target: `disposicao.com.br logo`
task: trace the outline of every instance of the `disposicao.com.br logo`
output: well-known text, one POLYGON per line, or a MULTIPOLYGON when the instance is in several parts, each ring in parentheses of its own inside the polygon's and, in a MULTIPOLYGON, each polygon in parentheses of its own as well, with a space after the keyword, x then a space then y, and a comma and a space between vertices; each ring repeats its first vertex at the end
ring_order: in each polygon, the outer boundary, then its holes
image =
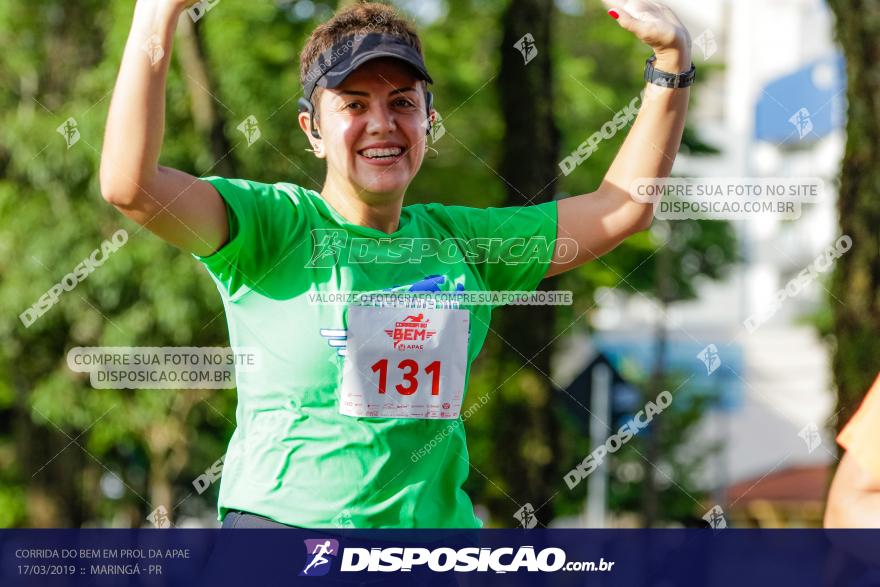
POLYGON ((333 539, 304 539, 307 555, 306 564, 299 576, 319 576, 326 575, 329 571, 331 566, 329 557, 335 557, 338 553, 339 548, 337 540, 333 539))
MULTIPOLYGON (((442 547, 431 549, 420 547, 396 547, 372 548, 348 547, 343 549, 339 572, 411 572, 413 567, 424 566, 432 572, 486 572, 505 573, 521 571, 540 572, 570 571, 601 572, 611 571, 615 562, 602 559, 598 561, 566 561, 566 552, 560 548, 550 547, 536 552, 534 546, 527 545, 514 548, 509 547, 491 548, 466 547, 462 548, 442 547)), ((305 540, 307 553, 306 565, 299 576, 316 576, 328 574, 331 566, 329 556, 335 557, 338 553, 338 541, 330 539, 305 540)))

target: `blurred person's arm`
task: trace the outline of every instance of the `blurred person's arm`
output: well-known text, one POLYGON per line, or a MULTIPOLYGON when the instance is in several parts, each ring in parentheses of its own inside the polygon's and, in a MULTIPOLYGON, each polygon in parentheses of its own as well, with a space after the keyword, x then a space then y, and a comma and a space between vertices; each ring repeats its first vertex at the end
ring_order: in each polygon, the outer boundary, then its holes
POLYGON ((831 486, 824 524, 829 528, 880 528, 880 373, 866 394, 858 409, 837 437, 837 442, 846 450, 831 486))
MULTIPOLYGON (((558 202, 558 239, 574 239, 578 244, 577 256, 565 262, 558 262, 559 250, 546 276, 551 276, 574 268, 607 253, 633 234, 651 227, 654 205, 635 201, 630 195, 631 184, 638 178, 665 178, 670 174, 683 134, 690 93, 690 88, 665 88, 649 83, 633 126, 600 185, 594 192, 563 199, 558 202)), ((619 24, 654 49, 657 60, 654 68, 670 73, 683 73, 691 68, 691 41, 688 31, 672 11, 661 4, 650 0, 633 0, 625 6, 641 14, 641 20, 632 17, 623 7, 623 2, 604 0, 606 5, 619 13, 619 24)))
POLYGON ((101 157, 100 185, 103 198, 126 216, 168 242, 188 252, 204 255, 213 253, 228 240, 228 220, 225 204, 213 186, 187 173, 158 165, 165 125, 165 89, 173 36, 178 19, 188 5, 194 4, 195 0, 139 0, 136 5, 132 24, 110 106, 101 157))
MULTIPOLYGON (((824 521, 825 528, 880 528, 880 479, 865 469, 850 452, 846 452, 842 458, 831 486, 824 521)), ((880 445, 875 449, 880 452, 880 445)))

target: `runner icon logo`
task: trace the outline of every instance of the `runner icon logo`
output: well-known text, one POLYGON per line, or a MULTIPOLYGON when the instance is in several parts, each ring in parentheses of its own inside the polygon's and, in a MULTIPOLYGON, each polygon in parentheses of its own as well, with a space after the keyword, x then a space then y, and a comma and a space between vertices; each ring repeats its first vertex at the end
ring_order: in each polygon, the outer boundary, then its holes
POLYGON ((346 245, 348 240, 348 235, 343 229, 312 229, 313 247, 313 254, 306 266, 309 268, 327 268, 335 266, 339 259, 340 253, 346 245))
POLYGON ((337 540, 331 539, 304 539, 307 555, 306 565, 298 576, 322 576, 327 574, 331 567, 331 557, 335 558, 338 554, 339 548, 337 540))

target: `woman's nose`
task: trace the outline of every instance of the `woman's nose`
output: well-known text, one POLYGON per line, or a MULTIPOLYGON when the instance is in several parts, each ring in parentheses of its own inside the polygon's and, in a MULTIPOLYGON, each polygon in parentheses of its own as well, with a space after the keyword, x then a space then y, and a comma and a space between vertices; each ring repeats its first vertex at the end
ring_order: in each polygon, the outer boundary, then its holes
POLYGON ((368 119, 367 132, 373 134, 377 134, 393 132, 396 128, 396 123, 394 119, 394 113, 384 107, 379 106, 372 108, 368 115, 368 119))

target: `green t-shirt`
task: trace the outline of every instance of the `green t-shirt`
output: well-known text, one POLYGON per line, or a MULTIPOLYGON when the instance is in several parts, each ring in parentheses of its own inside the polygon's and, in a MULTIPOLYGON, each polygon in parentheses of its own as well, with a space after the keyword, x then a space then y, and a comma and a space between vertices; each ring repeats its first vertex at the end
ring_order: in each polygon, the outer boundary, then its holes
MULTIPOLYGON (((227 203, 231 239, 218 251, 206 257, 194 256, 205 265, 220 290, 227 318, 231 346, 260 349, 259 370, 237 372, 236 426, 225 458, 218 505, 220 520, 233 508, 301 527, 414 528, 478 528, 483 526, 462 486, 470 470, 462 416, 454 419, 353 417, 339 413, 338 395, 345 357, 345 334, 348 305, 316 305, 307 294, 355 291, 534 291, 550 265, 557 226, 556 202, 532 206, 482 209, 431 203, 403 206, 398 229, 392 234, 350 223, 313 191, 290 183, 265 184, 250 181, 206 177, 227 203), (508 263, 496 250, 525 239, 547 243, 527 250, 529 262, 508 263), (453 243, 490 238, 512 240, 481 247, 482 254, 455 256, 453 243), (419 255, 407 253, 401 263, 401 245, 415 238, 419 255), (442 250, 433 255, 425 243, 436 242, 442 250)), ((460 306, 470 312, 466 376, 486 337, 492 305, 460 306)))

